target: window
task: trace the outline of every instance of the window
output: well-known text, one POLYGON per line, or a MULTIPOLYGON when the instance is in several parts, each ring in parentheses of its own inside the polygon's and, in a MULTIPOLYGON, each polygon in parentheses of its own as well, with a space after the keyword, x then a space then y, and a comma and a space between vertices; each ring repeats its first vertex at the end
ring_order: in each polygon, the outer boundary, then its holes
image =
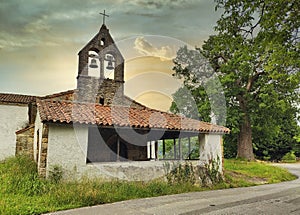
POLYGON ((105 38, 101 38, 100 43, 101 46, 104 46, 105 44, 105 38))
POLYGON ((99 102, 101 105, 104 105, 104 98, 100 97, 99 102))

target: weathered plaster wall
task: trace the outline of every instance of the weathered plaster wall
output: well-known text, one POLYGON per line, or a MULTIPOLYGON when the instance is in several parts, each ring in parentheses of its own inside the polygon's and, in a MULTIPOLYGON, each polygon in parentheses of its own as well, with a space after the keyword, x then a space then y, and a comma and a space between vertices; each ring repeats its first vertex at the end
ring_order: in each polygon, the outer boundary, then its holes
POLYGON ((88 135, 88 126, 75 126, 74 128, 70 125, 65 125, 49 124, 48 146, 47 157, 47 171, 46 175, 48 176, 49 172, 54 165, 59 165, 63 167, 64 171, 67 175, 70 174, 74 177, 80 177, 81 173, 85 171, 86 166, 86 162, 88 135))
POLYGON ((223 154, 222 149, 223 151, 222 142, 222 135, 214 134, 200 134, 199 137, 200 148, 199 146, 200 154, 199 158, 200 162, 200 165, 204 165, 209 163, 213 160, 217 161, 219 157, 219 169, 221 173, 223 169, 223 154))
POLYGON ((15 132, 20 129, 25 127, 28 122, 28 107, 26 106, 8 105, 4 105, 0 104, 0 121, 1 119, 0 128, 0 160, 2 160, 10 156, 14 156, 16 151, 16 136, 15 132))
MULTIPOLYGON (((86 163, 88 140, 88 126, 79 126, 74 128, 70 125, 60 125, 50 124, 49 127, 47 165, 47 175, 49 175, 49 171, 55 165, 59 165, 63 168, 64 176, 65 178, 74 179, 82 177, 87 177, 91 178, 98 177, 106 179, 113 179, 145 181, 161 177, 165 175, 164 164, 167 161, 140 161, 118 162, 110 162, 86 163)), ((222 171, 222 158, 221 135, 202 134, 200 137, 200 161, 193 161, 192 164, 197 165, 202 164, 212 159, 220 158, 220 171, 222 171)))
POLYGON ((88 128, 83 126, 73 128, 71 125, 58 125, 50 124, 49 127, 47 165, 47 177, 49 172, 54 165, 60 165, 63 169, 64 177, 71 179, 83 177, 83 176, 92 178, 97 177, 108 179, 135 180, 141 180, 145 181, 164 176, 165 173, 164 166, 165 161, 143 161, 121 162, 112 162, 86 163, 88 136, 88 128))
POLYGON ((42 131, 43 125, 40 119, 40 116, 38 111, 37 114, 34 126, 35 129, 34 134, 34 143, 33 147, 34 153, 34 159, 37 163, 39 168, 40 165, 40 162, 39 157, 40 159, 41 144, 40 144, 42 141, 42 131))

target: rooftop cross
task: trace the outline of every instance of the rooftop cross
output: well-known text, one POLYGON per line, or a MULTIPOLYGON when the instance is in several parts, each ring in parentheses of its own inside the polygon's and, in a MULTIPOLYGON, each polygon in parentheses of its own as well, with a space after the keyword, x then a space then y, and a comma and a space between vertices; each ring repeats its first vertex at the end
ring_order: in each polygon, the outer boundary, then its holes
POLYGON ((105 17, 109 17, 109 15, 105 14, 105 9, 103 13, 98 13, 102 15, 103 15, 103 23, 105 26, 105 17))

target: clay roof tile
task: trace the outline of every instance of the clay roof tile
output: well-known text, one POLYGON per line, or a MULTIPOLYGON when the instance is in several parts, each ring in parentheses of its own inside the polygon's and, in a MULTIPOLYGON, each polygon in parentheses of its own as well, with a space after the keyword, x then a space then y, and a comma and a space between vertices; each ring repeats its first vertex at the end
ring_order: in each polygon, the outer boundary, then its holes
POLYGON ((104 106, 99 104, 85 103, 78 103, 66 101, 38 100, 38 107, 40 114, 41 121, 48 122, 75 123, 87 124, 106 125, 113 126, 111 125, 131 127, 152 128, 176 130, 180 130, 200 132, 206 133, 210 132, 221 133, 230 133, 229 129, 225 127, 211 124, 206 122, 202 122, 194 119, 187 118, 180 116, 147 108, 142 109, 138 108, 133 108, 122 106, 104 106))

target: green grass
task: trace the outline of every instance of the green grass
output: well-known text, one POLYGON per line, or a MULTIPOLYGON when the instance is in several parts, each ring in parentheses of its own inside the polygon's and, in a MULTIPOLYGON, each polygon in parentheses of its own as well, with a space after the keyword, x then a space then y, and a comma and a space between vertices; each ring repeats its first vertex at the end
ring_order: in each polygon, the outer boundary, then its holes
POLYGON ((241 175, 245 178, 249 178, 251 182, 252 181, 258 180, 256 181, 264 181, 267 183, 277 183, 279 182, 292 180, 296 178, 295 176, 291 174, 285 169, 278 167, 274 167, 274 166, 259 162, 252 162, 237 160, 231 159, 233 160, 225 160, 224 165, 225 170, 226 170, 230 173, 236 173, 237 175, 241 175), (252 178, 253 180, 250 179, 252 178))
POLYGON ((225 160, 225 181, 209 188, 196 186, 189 184, 169 184, 161 180, 157 180, 149 182, 132 182, 116 181, 104 182, 100 180, 91 180, 85 179, 75 182, 63 182, 57 183, 42 179, 38 177, 35 163, 26 157, 9 158, 0 164, 0 214, 37 214, 60 210, 113 202, 130 199, 150 197, 173 194, 206 190, 211 189, 220 189, 233 187, 248 186, 260 184, 261 180, 271 183, 282 181, 291 180, 296 178, 286 171, 277 167, 269 166, 265 164, 232 160, 225 160))

